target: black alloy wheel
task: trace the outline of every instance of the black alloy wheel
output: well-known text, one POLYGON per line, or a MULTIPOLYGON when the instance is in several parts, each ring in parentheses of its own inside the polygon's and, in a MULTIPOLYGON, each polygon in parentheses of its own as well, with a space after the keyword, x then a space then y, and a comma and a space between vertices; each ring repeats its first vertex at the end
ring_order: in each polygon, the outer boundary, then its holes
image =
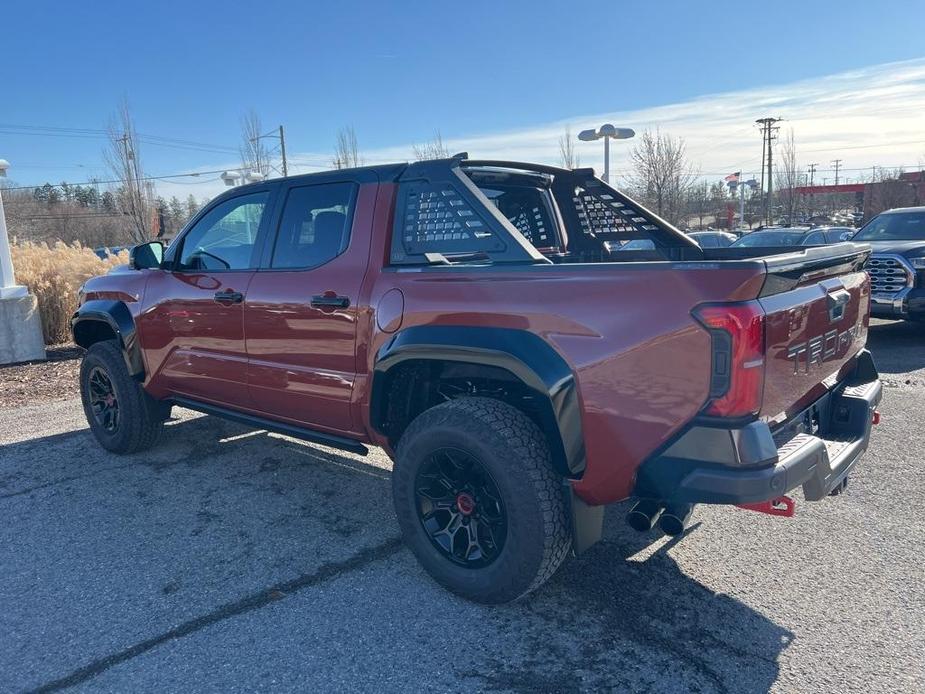
POLYGON ((89 402, 96 422, 108 433, 114 433, 119 427, 119 404, 112 381, 103 368, 96 366, 90 372, 88 381, 89 389, 89 402))
POLYGON ((472 455, 459 449, 446 447, 438 449, 430 455, 418 473, 415 485, 418 515, 420 521, 433 544, 441 554, 456 564, 468 568, 482 568, 494 562, 502 551, 507 535, 507 515, 498 486, 486 468, 472 455))

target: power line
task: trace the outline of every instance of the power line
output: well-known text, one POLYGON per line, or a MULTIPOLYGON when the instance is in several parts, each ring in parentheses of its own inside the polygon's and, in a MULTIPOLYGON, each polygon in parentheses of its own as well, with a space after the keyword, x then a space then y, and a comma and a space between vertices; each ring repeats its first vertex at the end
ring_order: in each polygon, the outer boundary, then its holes
MULTIPOLYGON (((37 126, 6 124, 0 124, 0 133, 7 134, 52 137, 71 137, 81 139, 109 139, 111 134, 107 130, 84 128, 68 128, 48 126, 37 126)), ((234 147, 178 138, 174 138, 144 133, 137 133, 138 140, 147 144, 180 149, 190 149, 198 151, 212 151, 220 153, 230 153, 237 154, 238 150, 234 147)))
MULTIPOLYGON (((134 180, 141 181, 168 180, 168 179, 188 177, 198 177, 202 175, 219 174, 224 173, 225 169, 215 170, 178 174, 155 176, 140 177, 134 180)), ((117 183, 124 183, 124 179, 112 179, 108 180, 98 180, 78 182, 74 183, 68 182, 63 182, 69 186, 117 183)), ((30 190, 48 185, 54 188, 60 188, 63 184, 53 184, 47 183, 39 185, 17 186, 3 188, 4 191, 19 190, 30 190)))

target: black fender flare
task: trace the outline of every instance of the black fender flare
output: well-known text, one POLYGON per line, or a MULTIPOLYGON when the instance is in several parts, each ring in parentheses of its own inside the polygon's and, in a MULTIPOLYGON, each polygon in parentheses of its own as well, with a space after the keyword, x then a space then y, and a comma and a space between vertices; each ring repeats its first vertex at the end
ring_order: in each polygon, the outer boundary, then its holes
POLYGON ((585 466, 585 452, 576 379, 569 365, 553 347, 539 336, 525 330, 488 327, 446 326, 414 326, 399 331, 378 351, 374 365, 370 415, 372 426, 378 430, 378 424, 382 422, 387 404, 387 374, 391 369, 408 360, 454 361, 503 368, 537 394, 541 405, 539 409, 540 425, 548 434, 554 431, 559 435, 550 437, 555 443, 551 452, 554 465, 561 474, 573 478, 582 476, 585 466))
POLYGON ((107 300, 102 299, 87 301, 78 308, 71 320, 71 330, 75 343, 87 349, 96 341, 80 326, 88 326, 90 322, 102 323, 108 326, 118 339, 130 374, 136 378, 142 378, 144 374, 144 364, 138 339, 135 321, 129 309, 124 302, 117 300, 107 300))

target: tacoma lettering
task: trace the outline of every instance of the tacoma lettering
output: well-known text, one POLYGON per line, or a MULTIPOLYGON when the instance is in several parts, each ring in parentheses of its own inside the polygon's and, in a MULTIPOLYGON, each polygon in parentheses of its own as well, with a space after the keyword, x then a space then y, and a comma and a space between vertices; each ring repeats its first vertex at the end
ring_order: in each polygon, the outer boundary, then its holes
POLYGON ((795 344, 788 349, 787 358, 793 361, 794 374, 799 373, 802 364, 805 373, 809 373, 810 366, 834 359, 837 355, 850 347, 860 332, 857 326, 853 326, 845 331, 834 329, 823 334, 813 337, 806 341, 795 344))

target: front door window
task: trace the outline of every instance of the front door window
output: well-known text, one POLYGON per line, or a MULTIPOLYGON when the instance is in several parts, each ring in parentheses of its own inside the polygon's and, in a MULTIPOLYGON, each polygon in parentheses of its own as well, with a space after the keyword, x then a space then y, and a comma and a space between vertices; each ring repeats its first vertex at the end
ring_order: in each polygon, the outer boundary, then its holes
POLYGON ((218 205, 206 214, 183 238, 176 270, 211 271, 244 270, 253 268, 253 253, 260 225, 266 206, 268 193, 262 192, 233 198, 218 205))

